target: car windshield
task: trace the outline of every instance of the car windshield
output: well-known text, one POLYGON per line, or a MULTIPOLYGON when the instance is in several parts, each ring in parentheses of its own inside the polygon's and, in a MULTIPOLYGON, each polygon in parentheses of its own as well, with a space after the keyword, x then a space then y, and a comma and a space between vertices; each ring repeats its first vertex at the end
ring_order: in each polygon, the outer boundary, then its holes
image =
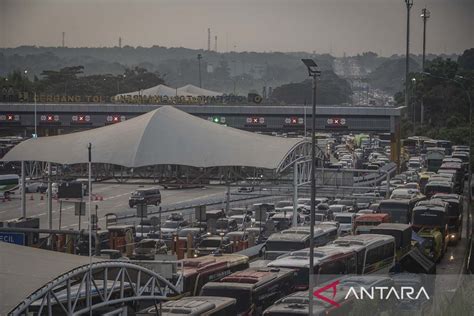
POLYGON ((238 224, 242 224, 243 222, 243 218, 241 217, 235 217, 233 218, 237 223, 238 224))
POLYGON ((352 223, 352 218, 348 216, 337 216, 335 217, 335 221, 336 221, 343 224, 348 224, 352 223))
POLYGON ((442 193, 451 194, 452 192, 452 190, 450 186, 434 185, 428 185, 425 187, 425 191, 426 195, 430 195, 438 193, 442 193))
POLYGON ((413 224, 416 225, 437 226, 438 226, 442 227, 444 223, 445 218, 445 214, 444 212, 440 212, 425 210, 419 210, 414 213, 413 220, 413 224))
POLYGON ((380 212, 390 214, 393 223, 408 223, 409 220, 408 215, 409 217, 408 210, 408 204, 404 205, 405 204, 394 204, 396 203, 389 204, 385 203, 379 205, 380 212))
POLYGON ((434 243, 434 239, 431 237, 423 237, 425 240, 424 245, 425 249, 431 249, 433 247, 434 243))
POLYGON ((178 222, 172 221, 168 221, 163 224, 163 228, 178 228, 179 224, 178 222))
POLYGON ((148 248, 152 248, 159 247, 162 245, 160 243, 153 240, 148 240, 146 241, 141 242, 138 244, 138 248, 144 249, 148 248))
POLYGON ((216 248, 220 247, 221 241, 222 240, 216 239, 205 239, 200 242, 199 247, 208 248, 216 248))
POLYGON ((186 237, 190 234, 194 236, 195 232, 196 231, 188 230, 182 230, 178 233, 179 237, 186 237))
POLYGON ((216 228, 219 229, 227 229, 229 225, 228 221, 222 221, 220 220, 216 222, 216 228))
POLYGON ((266 250, 269 251, 286 251, 284 252, 298 250, 302 249, 306 247, 306 245, 304 242, 290 241, 271 241, 267 240, 266 245, 266 250))
POLYGON ((152 226, 144 226, 138 225, 136 229, 137 233, 150 233, 148 232, 152 231, 152 226))
POLYGON ((144 196, 144 192, 142 191, 136 191, 132 193, 132 196, 135 197, 142 197, 144 196))
POLYGON ((289 206, 292 206, 292 202, 290 201, 279 201, 281 202, 277 202, 275 205, 275 208, 281 208, 289 206))

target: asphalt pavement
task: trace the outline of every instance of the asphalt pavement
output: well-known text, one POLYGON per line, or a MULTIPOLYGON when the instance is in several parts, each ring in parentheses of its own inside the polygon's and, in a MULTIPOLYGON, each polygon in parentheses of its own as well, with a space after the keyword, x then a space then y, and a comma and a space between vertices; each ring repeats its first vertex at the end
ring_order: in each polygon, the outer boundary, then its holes
MULTIPOLYGON (((123 184, 111 184, 93 183, 93 195, 92 208, 94 213, 97 204, 97 214, 99 218, 99 226, 105 226, 105 214, 109 213, 128 214, 136 213, 136 209, 129 208, 128 203, 128 199, 133 191, 139 188, 155 187, 152 185, 143 185, 130 182, 123 184)), ((222 186, 213 186, 202 188, 171 190, 165 190, 158 186, 161 190, 162 198, 162 205, 171 205, 176 203, 191 202, 197 200, 218 199, 220 196, 224 201, 225 197, 226 188, 222 186)), ((68 201, 61 202, 53 198, 53 229, 79 229, 79 217, 74 215, 74 204, 68 201), (60 221, 61 216, 61 226, 59 226, 60 221)), ((47 194, 31 193, 26 194, 27 200, 27 217, 40 217, 40 228, 48 228, 47 205, 47 194)), ((0 221, 10 220, 21 216, 21 199, 18 191, 12 197, 10 201, 0 201, 0 221)), ((81 228, 86 228, 88 223, 87 218, 81 216, 81 228)), ((88 201, 88 197, 84 197, 86 202, 88 201)))

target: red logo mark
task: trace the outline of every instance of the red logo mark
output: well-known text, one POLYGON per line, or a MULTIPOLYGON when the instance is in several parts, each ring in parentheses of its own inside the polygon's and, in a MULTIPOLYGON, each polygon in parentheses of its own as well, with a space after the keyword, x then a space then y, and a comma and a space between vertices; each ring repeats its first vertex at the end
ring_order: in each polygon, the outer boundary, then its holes
POLYGON ((326 291, 327 290, 332 288, 333 289, 332 293, 333 292, 332 298, 334 298, 336 294, 337 290, 337 285, 341 282, 338 280, 336 281, 331 283, 313 292, 313 295, 319 299, 320 299, 334 306, 339 307, 340 307, 340 305, 332 299, 329 298, 325 296, 321 295, 321 293, 326 291))

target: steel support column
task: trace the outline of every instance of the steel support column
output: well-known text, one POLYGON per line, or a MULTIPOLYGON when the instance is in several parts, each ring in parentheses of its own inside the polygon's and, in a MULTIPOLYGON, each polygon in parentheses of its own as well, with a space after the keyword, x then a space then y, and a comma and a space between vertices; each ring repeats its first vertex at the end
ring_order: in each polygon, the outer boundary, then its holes
POLYGON ((298 212, 298 207, 297 203, 298 197, 298 165, 299 164, 295 163, 293 169, 293 213, 292 226, 297 228, 298 224, 297 218, 298 212))
POLYGON ((21 161, 21 217, 26 218, 26 190, 25 171, 25 161, 21 161))

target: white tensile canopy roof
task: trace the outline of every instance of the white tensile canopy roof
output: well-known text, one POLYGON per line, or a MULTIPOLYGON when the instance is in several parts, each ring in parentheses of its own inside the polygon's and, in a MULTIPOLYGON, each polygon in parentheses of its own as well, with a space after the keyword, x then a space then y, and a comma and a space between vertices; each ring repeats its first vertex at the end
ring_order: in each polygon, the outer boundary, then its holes
POLYGON ((177 93, 176 89, 161 84, 147 89, 136 91, 128 93, 119 94, 115 97, 126 96, 142 95, 151 96, 159 96, 157 95, 172 97, 177 95, 177 93))
POLYGON ((140 95, 143 96, 166 96, 170 97, 179 96, 190 96, 194 97, 201 96, 220 96, 224 94, 222 93, 213 91, 205 89, 200 88, 196 86, 189 84, 179 88, 175 89, 162 84, 143 90, 119 94, 115 97, 140 95))
POLYGON ((298 146, 308 142, 298 138, 285 138, 256 134, 220 125, 188 114, 171 106, 164 106, 150 112, 126 121, 103 127, 75 133, 27 140, 17 145, 2 158, 3 161, 40 161, 64 164, 84 163, 88 161, 88 144, 92 143, 92 163, 106 163, 130 167, 138 167, 151 165, 172 164, 198 167, 243 166, 272 169, 277 169, 287 156, 298 146))
POLYGON ((220 96, 224 94, 222 93, 213 91, 205 89, 189 84, 184 86, 177 89, 178 91, 178 95, 188 95, 207 96, 220 96))

